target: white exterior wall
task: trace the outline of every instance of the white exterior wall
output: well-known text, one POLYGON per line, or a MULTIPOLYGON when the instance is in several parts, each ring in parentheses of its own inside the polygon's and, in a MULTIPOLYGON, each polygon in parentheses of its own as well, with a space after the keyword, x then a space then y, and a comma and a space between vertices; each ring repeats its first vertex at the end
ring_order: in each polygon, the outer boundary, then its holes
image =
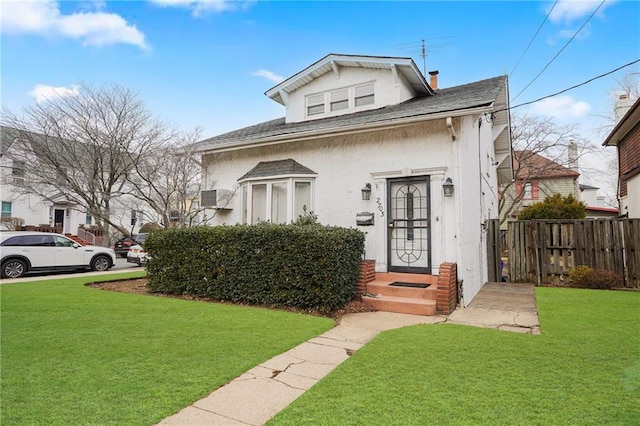
POLYGON ((623 214, 627 213, 629 218, 640 218, 640 175, 636 175, 636 176, 628 180, 627 181, 627 196, 620 199, 621 209, 620 213, 623 214))
POLYGON ((498 218, 497 193, 497 172, 492 140, 492 124, 487 115, 463 117, 460 122, 456 140, 452 145, 453 154, 456 159, 455 172, 452 177, 456 190, 454 194, 457 206, 455 213, 459 225, 454 235, 453 248, 458 251, 454 260, 458 265, 458 279, 464 279, 463 288, 463 303, 466 307, 487 280, 488 274, 486 266, 487 253, 486 236, 486 219, 498 218), (483 125, 478 125, 480 119, 483 125))
POLYGON ((600 200, 598 200, 598 194, 597 196, 598 189, 585 189, 580 192, 580 200, 584 202, 587 206, 600 206, 600 200))
POLYGON ((54 226, 54 219, 55 209, 64 210, 64 218, 63 233, 68 233, 77 234, 77 229, 79 224, 84 224, 86 219, 86 214, 75 210, 64 205, 56 205, 50 201, 46 201, 41 197, 34 195, 27 195, 19 194, 12 185, 2 185, 0 192, 1 201, 7 201, 12 203, 12 217, 16 218, 20 218, 24 220, 24 225, 36 226, 43 225, 49 225, 54 226))
POLYGON ((380 108, 384 106, 397 104, 412 98, 414 94, 411 88, 398 72, 397 77, 397 82, 391 70, 358 68, 341 67, 338 76, 333 72, 329 72, 305 85, 294 92, 288 95, 286 110, 286 122, 297 122, 317 119, 352 113, 358 111, 380 108), (339 111, 332 113, 328 111, 322 114, 306 116, 306 96, 367 83, 374 82, 374 104, 360 107, 354 109, 352 103, 349 109, 339 111))
MULTIPOLYGON (((452 141, 444 120, 439 120, 385 130, 247 149, 207 155, 204 160, 207 164, 204 186, 209 189, 235 189, 238 185, 237 180, 261 161, 272 161, 290 158, 318 173, 313 186, 313 210, 322 224, 356 228, 356 214, 360 212, 374 212, 375 226, 360 227, 366 234, 366 259, 376 259, 376 271, 387 271, 387 178, 431 175, 431 261, 433 274, 438 274, 438 266, 443 262, 458 262, 458 279, 464 280, 465 304, 468 304, 486 281, 486 243, 482 222, 485 217, 495 217, 497 210, 493 196, 496 185, 495 169, 484 180, 482 192, 477 188, 480 170, 477 118, 454 119, 458 140, 452 141), (443 197, 442 182, 447 177, 451 177, 455 185, 454 198, 443 197), (371 200, 361 200, 361 189, 367 182, 372 184, 371 200)), ((231 203, 233 210, 220 210, 210 224, 234 224, 241 221, 241 199, 239 190, 231 203)), ((490 124, 482 128, 483 138, 492 133, 490 124)), ((490 138, 481 144, 486 153, 490 144, 490 138)))
POLYGON ((48 207, 43 205, 39 197, 23 195, 19 195, 10 188, 10 185, 2 185, 2 189, 0 191, 0 197, 3 202, 12 202, 12 217, 24 219, 24 224, 40 224, 49 223, 48 207))

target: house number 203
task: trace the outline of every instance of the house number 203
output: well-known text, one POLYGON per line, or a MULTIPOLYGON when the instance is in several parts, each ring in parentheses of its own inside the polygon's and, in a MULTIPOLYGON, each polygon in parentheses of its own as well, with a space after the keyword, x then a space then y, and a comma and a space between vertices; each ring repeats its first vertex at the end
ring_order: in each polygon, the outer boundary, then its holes
POLYGON ((378 204, 378 209, 380 212, 380 216, 383 217, 384 217, 384 208, 379 197, 377 197, 376 200, 377 206, 378 204))

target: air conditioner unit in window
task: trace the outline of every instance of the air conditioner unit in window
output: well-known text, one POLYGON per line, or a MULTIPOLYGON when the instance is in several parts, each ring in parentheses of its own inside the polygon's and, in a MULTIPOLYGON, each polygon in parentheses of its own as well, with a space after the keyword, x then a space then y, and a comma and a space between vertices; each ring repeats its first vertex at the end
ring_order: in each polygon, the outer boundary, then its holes
POLYGON ((201 207, 220 209, 232 209, 232 205, 231 201, 233 197, 234 192, 230 190, 222 189, 216 189, 214 190, 201 191, 201 207))

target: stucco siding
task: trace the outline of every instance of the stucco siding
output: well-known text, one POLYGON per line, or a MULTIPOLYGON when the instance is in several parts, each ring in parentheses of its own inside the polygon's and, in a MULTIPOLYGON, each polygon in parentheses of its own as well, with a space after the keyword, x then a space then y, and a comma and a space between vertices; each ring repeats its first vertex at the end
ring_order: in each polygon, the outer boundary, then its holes
MULTIPOLYGON (((237 189, 237 180, 261 161, 272 161, 290 158, 317 173, 314 184, 314 196, 312 208, 321 223, 347 227, 356 227, 356 215, 360 212, 372 212, 375 216, 375 226, 360 227, 366 234, 366 257, 376 260, 376 271, 387 271, 387 178, 430 175, 431 253, 432 273, 437 274, 441 262, 458 262, 459 279, 465 282, 465 304, 470 301, 487 279, 483 266, 486 246, 482 221, 495 213, 495 170, 484 170, 485 177, 481 178, 479 154, 480 144, 476 118, 454 119, 457 140, 452 141, 444 119, 378 131, 210 154, 203 159, 207 165, 204 184, 207 189, 237 189), (445 199, 441 184, 449 176, 455 184, 454 197, 445 199), (371 200, 361 200, 361 189, 367 182, 372 184, 371 200), (479 178, 483 182, 481 190, 478 186, 479 178)), ((219 210, 209 224, 234 224, 241 221, 241 199, 239 190, 231 203, 232 210, 219 210)), ((483 153, 491 152, 490 141, 482 144, 483 153)), ((490 124, 482 132, 491 133, 490 124)))

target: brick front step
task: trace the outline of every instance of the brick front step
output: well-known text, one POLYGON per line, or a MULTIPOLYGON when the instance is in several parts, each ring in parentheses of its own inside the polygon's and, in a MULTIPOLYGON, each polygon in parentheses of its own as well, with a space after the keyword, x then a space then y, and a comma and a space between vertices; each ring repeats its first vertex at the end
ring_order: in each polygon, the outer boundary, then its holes
POLYGON ((375 265, 375 260, 364 260, 361 264, 356 297, 359 300, 382 311, 417 314, 422 315, 449 315, 455 310, 457 302, 457 264, 448 262, 439 265, 440 276, 422 274, 392 273, 375 273, 374 269, 375 265), (394 282, 430 284, 428 288, 424 289, 412 287, 389 286, 394 282))
POLYGON ((437 315, 436 304, 436 300, 431 300, 412 298, 383 295, 376 297, 365 296, 362 297, 362 301, 367 304, 374 307, 380 311, 411 314, 416 315, 430 316, 437 315))
POLYGON ((366 284, 366 292, 362 299, 363 302, 381 311, 403 313, 428 316, 437 314, 437 306, 438 276, 419 274, 395 273, 376 273, 375 280, 366 284), (417 284, 427 284, 430 286, 426 288, 395 286, 389 285, 395 282, 401 282, 417 284))

